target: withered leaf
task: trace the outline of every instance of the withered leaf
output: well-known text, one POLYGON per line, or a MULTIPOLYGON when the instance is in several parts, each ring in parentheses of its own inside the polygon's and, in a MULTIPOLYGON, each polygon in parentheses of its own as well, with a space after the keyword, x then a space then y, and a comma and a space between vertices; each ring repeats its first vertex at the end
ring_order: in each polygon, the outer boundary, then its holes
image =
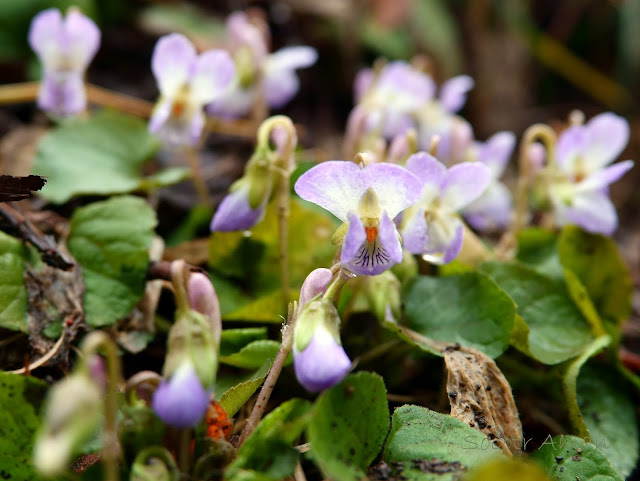
POLYGON ((507 454, 515 454, 521 450, 522 440, 522 427, 509 383, 491 358, 479 350, 457 346, 445 349, 443 353, 448 373, 447 382, 447 391, 451 409, 451 415, 486 434, 491 440, 507 454))
POLYGON ((23 177, 16 177, 9 175, 0 175, 0 202, 9 201, 15 201, 33 197, 33 191, 38 191, 45 185, 46 179, 36 175, 30 175, 23 177))

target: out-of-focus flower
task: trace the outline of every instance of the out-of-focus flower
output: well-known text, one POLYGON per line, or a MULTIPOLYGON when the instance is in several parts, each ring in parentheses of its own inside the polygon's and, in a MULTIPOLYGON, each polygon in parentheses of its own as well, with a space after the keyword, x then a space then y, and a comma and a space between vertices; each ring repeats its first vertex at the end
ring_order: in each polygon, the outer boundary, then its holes
POLYGON ((205 318, 211 324, 216 342, 219 343, 222 329, 221 311, 219 301, 214 287, 209 278, 204 274, 197 272, 190 274, 187 288, 187 292, 189 299, 189 303, 192 309, 202 314, 205 318))
POLYGON ((328 161, 320 164, 307 171, 299 178, 294 187, 297 194, 304 199, 317 204, 329 211, 345 223, 334 240, 342 244, 341 262, 343 266, 355 274, 370 275, 379 274, 402 260, 402 250, 398 234, 392 219, 420 198, 421 183, 412 173, 397 165, 383 163, 371 164, 363 167, 352 162, 336 161, 328 161))
POLYGON ((198 56, 194 47, 184 35, 174 33, 160 38, 156 44, 152 58, 152 70, 158 84, 161 96, 150 118, 149 131, 157 134, 168 144, 173 146, 186 145, 195 145, 200 138, 205 121, 203 107, 221 96, 232 81, 235 70, 233 61, 227 52, 222 50, 213 50, 205 52, 198 56))
POLYGON ((570 127, 559 136, 555 151, 556 164, 549 176, 548 191, 558 225, 574 224, 590 232, 611 235, 617 228, 618 220, 615 208, 609 197, 608 186, 619 179, 635 164, 629 160, 610 165, 617 158, 627 145, 629 137, 629 125, 625 119, 609 112, 594 116, 587 124, 570 127))
POLYGON ((502 175, 511 156, 516 142, 515 135, 511 132, 498 132, 484 143, 477 142, 475 146, 477 161, 481 162, 488 167, 491 173, 491 180, 488 187, 479 198, 463 209, 464 216, 471 226, 479 230, 493 230, 506 228, 510 223, 513 204, 512 195, 505 185, 499 180, 502 175))
POLYGON ((480 162, 466 162, 455 165, 449 169, 432 156, 422 151, 408 158, 406 168, 422 181, 421 199, 414 205, 405 211, 402 218, 401 231, 405 248, 412 253, 427 255, 430 261, 436 263, 448 263, 457 256, 462 246, 464 230, 464 225, 456 213, 480 196, 488 186, 491 179, 491 170, 480 162))
POLYGON ((295 325, 293 347, 294 371, 299 382, 310 392, 315 392, 327 389, 341 381, 350 369, 351 362, 341 344, 339 333, 340 320, 337 310, 331 301, 327 299, 316 299, 304 304, 299 314, 295 325))
POLYGON ((38 97, 38 107, 54 115, 67 116, 79 113, 85 110, 87 101, 84 84, 84 74, 100 45, 100 31, 93 21, 74 8, 70 9, 64 19, 58 9, 52 8, 38 13, 32 20, 28 36, 29 44, 38 56, 43 67, 43 76, 38 97))
POLYGON ((299 89, 299 80, 295 71, 313 65, 317 59, 317 52, 313 48, 305 46, 286 47, 272 54, 268 54, 268 39, 264 32, 242 12, 236 12, 227 19, 227 30, 230 50, 236 63, 236 76, 222 96, 207 106, 208 114, 234 118, 247 115, 262 95, 268 108, 281 108, 293 98, 299 89))

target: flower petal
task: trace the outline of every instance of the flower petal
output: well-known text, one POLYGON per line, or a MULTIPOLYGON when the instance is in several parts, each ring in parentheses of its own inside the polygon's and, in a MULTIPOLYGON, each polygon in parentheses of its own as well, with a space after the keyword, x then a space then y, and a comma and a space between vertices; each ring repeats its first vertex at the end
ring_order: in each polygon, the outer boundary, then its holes
POLYGON ((272 54, 267 58, 266 71, 267 75, 276 74, 283 71, 287 71, 291 72, 297 69, 309 67, 317 61, 318 56, 317 52, 314 48, 307 46, 294 46, 283 48, 272 54))
POLYGON ((182 34, 174 33, 161 37, 156 44, 152 56, 152 71, 156 79, 161 94, 172 98, 176 93, 188 80, 192 72, 196 58, 196 52, 194 47, 188 39, 182 34))
POLYGON ((366 183, 362 168, 353 162, 335 160, 322 162, 301 175, 294 186, 294 190, 299 196, 324 208, 346 223, 348 213, 356 208, 360 199, 368 187, 366 183))
POLYGON ((252 24, 247 14, 240 11, 231 14, 227 19, 226 26, 231 50, 235 52, 240 48, 244 46, 250 48, 256 64, 261 65, 266 58, 268 53, 265 37, 262 31, 257 26, 252 24))
POLYGON ((54 67, 61 55, 61 47, 64 42, 64 30, 62 14, 57 8, 50 8, 40 12, 32 19, 28 35, 28 40, 31 47, 36 53, 46 68, 54 67))
POLYGON ((362 100, 367 92, 371 87, 375 79, 375 74, 373 70, 369 68, 358 70, 358 72, 354 80, 354 101, 358 103, 362 100))
POLYGON ((84 15, 77 9, 70 9, 65 20, 64 27, 66 38, 66 49, 67 59, 70 63, 71 69, 79 71, 84 71, 95 55, 100 45, 101 33, 96 24, 88 17, 84 15))
POLYGON ((377 195, 381 209, 386 212, 390 218, 394 218, 405 209, 419 200, 421 193, 422 185, 419 179, 415 175, 405 168, 398 165, 386 163, 377 163, 366 166, 362 171, 365 181, 365 189, 371 187, 377 195))
POLYGON ((491 171, 483 164, 476 162, 465 162, 460 164, 455 165, 448 170, 446 179, 441 192, 441 202, 450 210, 455 212, 459 210, 475 200, 485 191, 491 180, 491 171))
POLYGON ((301 288, 298 305, 299 311, 305 304, 318 295, 324 293, 329 285, 333 277, 332 273, 329 269, 323 268, 317 268, 310 273, 305 280, 301 288))
POLYGON ((435 184, 439 186, 444 183, 447 173, 446 167, 433 156, 425 152, 419 152, 410 156, 406 164, 406 169, 415 175, 423 183, 427 183, 435 184))
POLYGON ((428 75, 415 69, 410 65, 403 61, 395 61, 387 64, 380 74, 374 87, 381 98, 393 97, 396 102, 392 107, 401 111, 413 111, 419 108, 426 102, 432 99, 435 93, 436 88, 433 79, 428 75))
POLYGON ((585 131, 586 139, 582 159, 588 172, 594 172, 611 163, 622 153, 628 143, 630 131, 627 120, 610 112, 606 112, 593 117, 585 126, 585 131))
POLYGON ((574 196, 572 205, 567 207, 564 213, 567 222, 577 225, 589 232, 607 235, 611 235, 615 232, 618 223, 618 219, 615 207, 607 195, 600 192, 590 192, 574 196))
POLYGON ((161 97, 161 98, 154 108, 150 118, 148 128, 151 133, 158 133, 162 127, 167 121, 169 118, 171 113, 172 103, 169 99, 161 97))
POLYGON ((261 220, 264 215, 265 209, 265 205, 261 205, 256 209, 250 209, 248 198, 249 192, 249 184, 245 183, 229 193, 222 201, 212 219, 210 228, 212 232, 218 231, 223 232, 245 230, 249 229, 261 220))
POLYGON ((86 106, 86 96, 83 79, 81 73, 72 71, 62 72, 51 71, 53 72, 45 72, 43 79, 40 86, 38 98, 38 105, 41 109, 54 115, 65 116, 77 114, 85 110, 86 106))
POLYGON ((442 260, 442 264, 446 264, 454 260, 460 252, 463 244, 464 230, 462 223, 461 222, 455 232, 455 235, 444 254, 442 260))
POLYGON ((393 265, 402 261, 402 247, 399 239, 397 230, 395 225, 385 210, 382 215, 378 231, 378 237, 381 245, 390 259, 390 264, 384 270, 392 266, 393 265))
POLYGON ((465 218, 470 225, 477 230, 484 231, 502 229, 508 226, 511 220, 512 206, 513 202, 511 194, 504 184, 498 181, 493 181, 482 195, 477 199, 466 207, 463 212, 465 218))
POLYGON ((415 206, 409 208, 403 215, 403 220, 401 234, 402 235, 403 247, 413 254, 420 254, 424 253, 428 241, 427 232, 428 229, 424 210, 415 206))
POLYGON ((234 77, 235 73, 235 65, 228 52, 221 50, 211 50, 201 54, 195 61, 195 65, 190 85, 191 93, 194 98, 203 105, 209 103, 222 95, 230 84, 234 77))
POLYGON ((555 150, 556 158, 556 164, 564 171, 573 174, 575 162, 579 155, 584 151, 587 140, 585 126, 572 126, 562 132, 558 138, 555 150))
POLYGON ((314 332, 310 341, 306 348, 301 352, 294 348, 293 354, 295 374, 298 382, 310 392, 316 392, 327 389, 340 382, 350 370, 351 362, 343 348, 324 326, 319 326, 314 332))
POLYGON ((166 423, 173 426, 183 428, 195 426, 203 417, 209 404, 211 393, 205 390, 200 381, 193 366, 188 362, 179 367, 169 381, 162 381, 154 393, 152 400, 152 407, 156 414, 166 423))
POLYGON ((348 229, 344 239, 341 256, 341 262, 346 265, 352 262, 367 239, 366 232, 363 223, 357 215, 353 213, 348 213, 348 229))
POLYGON ((264 78, 263 85, 265 97, 267 104, 270 108, 277 109, 281 108, 289 102, 295 95, 299 89, 300 82, 295 72, 287 71, 281 71, 274 74, 268 75, 264 78))
POLYGON ((598 190, 604 188, 620 179, 624 174, 634 166, 634 162, 630 160, 626 160, 607 167, 594 173, 575 185, 575 187, 577 192, 582 192, 590 190, 598 190))
POLYGON ((457 254, 461 248, 462 238, 464 228, 462 222, 458 217, 450 215, 442 215, 432 221, 427 222, 427 230, 428 242, 423 252, 429 255, 428 261, 438 264, 450 262, 457 254))
POLYGON ((190 126, 190 145, 195 146, 198 142, 200 140, 201 134, 205 124, 205 117, 202 111, 198 109, 194 114, 191 119, 190 126))
POLYGON ((507 131, 503 131, 495 134, 486 141, 479 150, 478 160, 486 165, 491 170, 493 179, 498 179, 502 174, 513 152, 515 146, 516 140, 515 134, 507 131))
POLYGON ((468 91, 474 87, 474 79, 466 75, 460 75, 452 78, 448 80, 441 86, 439 99, 441 103, 447 111, 454 113, 461 109, 464 105, 466 101, 468 91))
POLYGON ((247 115, 251 110, 256 97, 256 90, 252 88, 244 89, 239 86, 236 81, 233 81, 230 87, 228 87, 222 95, 207 106, 206 109, 209 114, 215 116, 219 116, 227 118, 238 118, 247 115))

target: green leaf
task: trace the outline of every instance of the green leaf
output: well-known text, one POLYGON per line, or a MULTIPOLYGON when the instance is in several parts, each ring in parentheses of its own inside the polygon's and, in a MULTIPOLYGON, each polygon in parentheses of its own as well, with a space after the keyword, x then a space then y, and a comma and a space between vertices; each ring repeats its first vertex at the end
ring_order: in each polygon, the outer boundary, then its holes
POLYGON ((557 250, 557 235, 553 232, 539 228, 531 227, 520 232, 518 236, 518 249, 516 258, 523 263, 533 268, 540 273, 557 280, 562 279, 563 275, 562 267, 559 260, 557 250))
POLYGON ((586 289, 597 310, 603 318, 619 323, 627 319, 631 312, 632 279, 630 273, 613 240, 605 236, 587 233, 574 226, 568 226, 563 229, 558 242, 558 250, 560 261, 563 267, 575 273, 586 289))
POLYGON ((359 33, 362 43, 366 46, 382 56, 397 59, 408 59, 411 55, 413 48, 411 42, 411 38, 406 30, 394 29, 385 26, 373 18, 366 18, 360 25, 359 33))
POLYGON ((105 195, 126 193, 141 189, 144 183, 141 172, 142 166, 157 150, 158 144, 142 120, 112 111, 102 111, 88 119, 71 119, 45 136, 38 145, 32 173, 47 177, 47 183, 38 194, 54 203, 64 203, 77 194, 105 195))
POLYGON ((452 416, 435 412, 420 406, 405 405, 394 410, 390 432, 384 449, 384 459, 389 464, 401 463, 403 468, 402 474, 410 481, 423 481, 438 480, 442 481, 457 480, 467 470, 492 458, 502 458, 504 454, 484 434, 452 416))
POLYGON ((309 420, 312 404, 306 400, 292 399, 283 403, 263 419, 252 434, 247 439, 237 452, 237 457, 225 473, 225 479, 232 481, 252 479, 259 479, 278 480, 291 476, 298 461, 298 454, 292 444, 300 435, 309 420))
POLYGON ((610 465, 606 457, 593 445, 578 437, 562 435, 547 438, 541 447, 531 454, 531 458, 539 464, 550 478, 561 481, 591 480, 604 481, 622 481, 623 479, 610 465))
POLYGON ((224 329, 221 334, 220 351, 220 356, 228 356, 240 350, 252 341, 267 339, 267 327, 252 327, 250 328, 224 329))
POLYGON ((376 374, 367 372, 360 372, 346 377, 343 382, 324 392, 316 401, 312 418, 307 429, 307 438, 313 446, 310 455, 326 477, 339 481, 359 480, 365 476, 367 468, 379 453, 389 428, 389 414, 384 383, 381 377, 376 374))
POLYGON ((508 295, 486 275, 478 272, 470 272, 441 278, 420 276, 410 282, 404 293, 404 300, 409 327, 423 336, 439 341, 457 342, 464 346, 476 348, 495 358, 501 354, 508 347, 515 314, 515 305, 508 295))
MULTIPOLYGON (((589 325, 569 296, 563 284, 522 265, 493 262, 483 264, 480 269, 491 276, 509 295, 517 304, 517 313, 522 317, 528 328, 527 347, 517 342, 515 346, 528 353, 536 359, 546 364, 556 364, 576 356, 592 339, 589 325)), ((523 330, 518 326, 518 332, 523 335, 523 330)))
POLYGON ((26 250, 20 241, 0 231, 0 327, 12 330, 27 332, 27 293, 24 283, 24 265, 26 250))
POLYGON ((82 266, 86 290, 84 298, 84 305, 88 324, 94 327, 112 324, 129 313, 144 293, 146 275, 149 258, 148 251, 153 237, 156 224, 155 212, 139 197, 123 196, 90 204, 75 211, 71 219, 71 226, 68 242, 69 250, 82 266))
POLYGON ((222 406, 229 417, 234 416, 238 411, 251 397, 262 384, 268 373, 272 363, 265 363, 256 373, 250 376, 248 380, 242 382, 226 390, 219 399, 219 404, 222 406))
POLYGON ((630 398, 630 393, 624 389, 625 384, 615 372, 605 366, 588 363, 580 372, 577 383, 578 405, 583 421, 587 428, 590 439, 608 458, 612 466, 624 478, 628 477, 636 466, 639 456, 638 426, 634 403, 630 398))
POLYGON ((156 189, 173 185, 189 179, 191 176, 191 172, 188 168, 182 167, 172 167, 160 171, 140 180, 139 189, 147 192, 156 190, 156 189))
POLYGON ((0 423, 0 473, 4 479, 10 479, 5 477, 3 473, 8 473, 12 480, 38 480, 42 478, 36 474, 31 462, 31 458, 33 451, 33 441, 40 424, 40 415, 43 399, 47 390, 47 384, 35 378, 0 372, 0 412, 4 413, 2 423, 0 423))
POLYGON ((264 339, 254 341, 246 345, 239 351, 230 355, 220 357, 220 362, 229 365, 241 368, 252 369, 258 368, 266 362, 273 362, 280 348, 280 343, 273 340, 264 339))
POLYGON ((465 481, 551 481, 537 465, 518 458, 514 458, 504 459, 500 458, 481 465, 473 469, 464 477, 465 481))

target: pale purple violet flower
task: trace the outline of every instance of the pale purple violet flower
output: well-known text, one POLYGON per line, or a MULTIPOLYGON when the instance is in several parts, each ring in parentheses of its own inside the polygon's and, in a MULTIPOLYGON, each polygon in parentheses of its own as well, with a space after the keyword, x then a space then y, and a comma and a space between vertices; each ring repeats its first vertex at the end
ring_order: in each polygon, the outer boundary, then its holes
POLYGON ((184 35, 174 33, 160 38, 156 44, 152 58, 152 70, 158 84, 161 96, 150 118, 149 131, 157 134, 170 146, 195 145, 198 141, 205 123, 205 118, 202 111, 203 106, 221 96, 234 77, 235 68, 232 59, 226 51, 218 50, 210 50, 198 56, 194 47, 184 35))
POLYGON ((93 21, 76 9, 70 9, 64 19, 58 9, 52 8, 40 12, 33 18, 28 35, 29 44, 38 56, 43 67, 43 76, 38 95, 38 105, 41 109, 54 115, 67 116, 79 113, 85 110, 87 102, 84 84, 84 76, 86 69, 98 50, 101 36, 100 31, 93 21))
POLYGON ((214 286, 208 277, 202 273, 196 272, 190 274, 187 289, 190 307, 204 316, 206 320, 210 323, 216 343, 220 343, 222 328, 221 310, 219 302, 214 286))
POLYGON ((507 187, 499 180, 503 173, 515 147, 516 139, 514 133, 505 131, 496 133, 485 142, 477 142, 475 148, 477 155, 477 161, 481 162, 488 167, 491 173, 491 180, 488 187, 480 197, 466 207, 463 212, 465 218, 472 227, 481 231, 503 229, 510 224, 513 205, 513 198, 507 187))
POLYGON ((396 228, 392 219, 420 198, 421 182, 412 174, 400 166, 386 163, 370 164, 363 167, 352 162, 338 161, 328 161, 315 166, 300 177, 294 187, 297 194, 304 199, 320 205, 348 225, 342 248, 341 259, 343 266, 355 274, 368 275, 377 275, 402 260, 402 249, 396 228))
POLYGON ((267 196, 262 204, 253 210, 249 203, 249 196, 250 184, 249 179, 243 177, 237 181, 231 186, 229 194, 222 200, 211 221, 210 228, 212 232, 225 232, 251 229, 256 224, 261 221, 264 216, 268 198, 267 196))
POLYGON ((317 296, 324 293, 329 285, 333 277, 332 273, 329 269, 323 268, 318 268, 309 273, 301 288, 298 304, 298 310, 300 311, 304 306, 307 303, 317 296))
POLYGON ((574 224, 589 232, 610 235, 616 230, 618 222, 616 210, 609 197, 608 186, 619 179, 635 164, 629 160, 610 165, 626 147, 629 137, 629 125, 625 119, 607 111, 594 117, 587 124, 570 127, 560 135, 555 149, 556 165, 555 174, 550 181, 549 192, 555 215, 556 222, 560 225, 574 224))
POLYGON ((487 187, 491 179, 491 171, 484 164, 477 162, 466 162, 455 165, 449 169, 432 156, 422 151, 408 158, 406 168, 422 181, 421 199, 403 213, 401 232, 405 248, 412 253, 425 255, 426 259, 434 263, 443 264, 452 261, 461 250, 463 239, 464 225, 456 213, 479 197, 487 187))
POLYGON ((162 380, 152 396, 152 407, 155 412, 165 423, 175 427, 184 428, 193 427, 203 418, 210 401, 211 393, 203 387, 194 367, 189 361, 185 361, 178 367, 169 380, 162 380))

